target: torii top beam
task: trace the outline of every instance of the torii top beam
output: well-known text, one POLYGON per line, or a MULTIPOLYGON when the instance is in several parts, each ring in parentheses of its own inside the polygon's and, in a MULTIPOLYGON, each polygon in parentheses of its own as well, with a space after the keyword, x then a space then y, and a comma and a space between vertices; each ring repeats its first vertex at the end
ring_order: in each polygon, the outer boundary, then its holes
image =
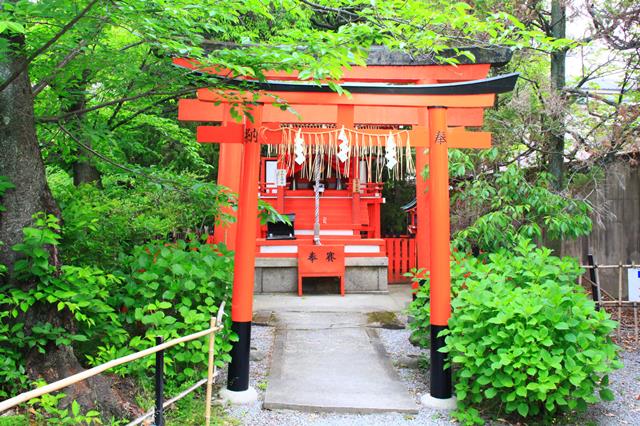
MULTIPOLYGON (((207 121, 225 121, 225 113, 223 104, 243 100, 270 105, 286 101, 296 105, 336 106, 339 108, 361 106, 394 107, 411 107, 480 108, 489 107, 494 104, 496 94, 512 91, 518 76, 517 72, 500 76, 472 81, 443 84, 402 85, 373 83, 352 83, 341 85, 352 94, 348 96, 336 94, 327 84, 294 83, 277 81, 251 82, 244 80, 232 80, 226 84, 234 86, 243 86, 248 89, 260 91, 258 96, 241 92, 223 93, 208 89, 198 89, 198 100, 180 100, 181 120, 188 120, 208 117, 207 121)), ((214 142, 240 143, 244 141, 243 126, 231 123, 221 126, 199 126, 197 130, 197 138, 199 142, 207 143, 214 142)), ((485 132, 467 132, 462 129, 451 129, 449 133, 449 148, 486 148, 490 146, 490 134, 485 132)), ((425 126, 414 125, 410 131, 414 147, 428 147, 427 129, 425 126)), ((263 133, 258 143, 280 144, 281 138, 276 133, 263 133)), ((263 127, 274 131, 279 127, 279 123, 268 123, 263 114, 263 127)), ((326 112, 317 109, 317 115, 326 116, 326 112)), ((338 111, 334 111, 334 119, 337 119, 338 111)), ((415 123, 395 122, 402 125, 415 123)), ((352 108, 351 113, 352 123, 354 113, 352 108)), ((396 120, 405 120, 402 116, 396 120)), ((389 131, 377 131, 382 134, 389 131)))

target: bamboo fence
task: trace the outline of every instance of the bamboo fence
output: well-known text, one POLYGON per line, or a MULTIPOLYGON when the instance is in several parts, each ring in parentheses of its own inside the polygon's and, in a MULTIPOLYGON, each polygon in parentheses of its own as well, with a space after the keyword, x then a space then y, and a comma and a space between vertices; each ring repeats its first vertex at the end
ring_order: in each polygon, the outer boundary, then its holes
POLYGON ((592 265, 581 265, 581 267, 587 270, 593 270, 592 276, 595 280, 587 278, 584 276, 580 276, 580 282, 584 284, 589 284, 593 288, 597 288, 598 297, 593 300, 598 307, 613 309, 617 308, 617 318, 620 324, 617 330, 617 338, 622 339, 623 313, 623 309, 633 309, 633 333, 634 341, 636 346, 640 345, 640 340, 638 318, 638 301, 623 300, 623 277, 625 269, 636 268, 640 268, 640 265, 634 263, 628 264, 611 264, 599 265, 595 263, 592 265), (617 297, 611 294, 602 288, 597 270, 604 270, 606 269, 618 269, 617 286, 617 297), (602 300, 601 294, 605 296, 608 300, 602 300))
MULTIPOLYGON (((206 383, 205 424, 209 426, 211 419, 211 402, 213 381, 217 374, 214 364, 215 333, 223 328, 218 326, 221 322, 224 311, 225 301, 219 307, 217 318, 212 316, 209 328, 189 335, 170 340, 166 342, 132 354, 112 360, 84 371, 33 390, 22 393, 16 396, 0 402, 0 413, 30 400, 62 389, 97 375, 111 368, 137 360, 180 344, 195 340, 209 335, 208 377, 201 380, 178 395, 165 402, 163 406, 168 407, 206 383)), ((151 410, 128 425, 137 425, 153 415, 155 411, 151 410)))

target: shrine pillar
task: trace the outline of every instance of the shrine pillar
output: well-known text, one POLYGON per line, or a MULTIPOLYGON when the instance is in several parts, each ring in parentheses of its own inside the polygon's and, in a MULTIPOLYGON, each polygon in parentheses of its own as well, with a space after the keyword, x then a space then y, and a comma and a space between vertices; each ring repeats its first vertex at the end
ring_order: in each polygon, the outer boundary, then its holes
MULTIPOLYGON (((429 162, 429 155, 425 148, 418 146, 416 149, 416 215, 417 219, 416 238, 416 250, 417 268, 423 269, 423 277, 430 269, 430 225, 429 192, 428 194, 429 179, 423 177, 423 173, 429 162)), ((428 109, 425 108, 420 111, 418 119, 419 125, 427 127, 429 122, 428 113, 428 109)), ((417 283, 413 283, 417 285, 413 288, 415 297, 415 292, 418 290, 417 283)))
MULTIPOLYGON (((242 144, 223 143, 219 145, 218 171, 217 184, 224 186, 233 192, 238 194, 240 190, 241 178, 240 170, 242 170, 242 157, 243 155, 242 144)), ((237 225, 237 221, 236 212, 230 207, 225 207, 222 209, 225 214, 236 217, 236 221, 231 223, 216 225, 213 237, 214 244, 224 243, 229 250, 235 250, 236 245, 237 225)))
POLYGON ((430 324, 431 344, 430 350, 431 360, 430 395, 423 396, 423 403, 427 398, 432 405, 439 405, 443 408, 455 407, 455 400, 452 396, 452 388, 451 369, 444 367, 447 361, 447 355, 438 351, 445 345, 444 338, 437 335, 442 331, 447 329, 451 313, 450 294, 450 224, 447 129, 446 115, 448 110, 444 107, 430 107, 428 111, 429 125, 429 173, 430 263, 430 307, 431 311, 430 324))
POLYGON ((247 403, 255 401, 258 397, 255 389, 249 387, 249 368, 251 331, 253 304, 254 273, 258 207, 258 194, 260 155, 259 129, 262 123, 262 106, 258 105, 251 112, 253 119, 252 123, 245 119, 241 181, 238 205, 238 219, 237 226, 241 231, 236 234, 236 249, 234 259, 234 275, 232 297, 232 331, 238 335, 238 341, 234 342, 230 354, 232 359, 228 368, 227 388, 220 393, 223 398, 233 403, 247 403))

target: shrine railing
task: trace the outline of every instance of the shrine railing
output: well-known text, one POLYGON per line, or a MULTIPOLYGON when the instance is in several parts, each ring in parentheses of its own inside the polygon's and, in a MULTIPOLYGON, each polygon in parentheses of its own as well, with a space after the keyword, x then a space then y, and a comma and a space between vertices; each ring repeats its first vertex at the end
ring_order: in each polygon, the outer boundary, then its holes
POLYGON ((384 237, 388 262, 388 282, 391 284, 406 283, 411 280, 403 275, 416 267, 416 247, 414 238, 407 236, 402 236, 398 237, 384 237))

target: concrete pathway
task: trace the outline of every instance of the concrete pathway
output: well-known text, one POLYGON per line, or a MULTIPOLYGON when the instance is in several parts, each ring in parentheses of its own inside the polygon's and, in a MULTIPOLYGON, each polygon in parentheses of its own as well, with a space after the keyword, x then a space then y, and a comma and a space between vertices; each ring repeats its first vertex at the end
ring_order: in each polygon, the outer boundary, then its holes
POLYGON ((277 323, 275 345, 264 403, 264 409, 292 409, 308 411, 326 411, 356 413, 394 412, 417 413, 418 407, 393 368, 374 328, 367 327, 367 312, 384 311, 400 311, 403 304, 401 296, 396 300, 390 295, 348 295, 336 300, 326 299, 334 296, 311 296, 290 300, 284 305, 281 295, 278 303, 263 296, 256 296, 256 306, 263 309, 269 305, 277 323))

